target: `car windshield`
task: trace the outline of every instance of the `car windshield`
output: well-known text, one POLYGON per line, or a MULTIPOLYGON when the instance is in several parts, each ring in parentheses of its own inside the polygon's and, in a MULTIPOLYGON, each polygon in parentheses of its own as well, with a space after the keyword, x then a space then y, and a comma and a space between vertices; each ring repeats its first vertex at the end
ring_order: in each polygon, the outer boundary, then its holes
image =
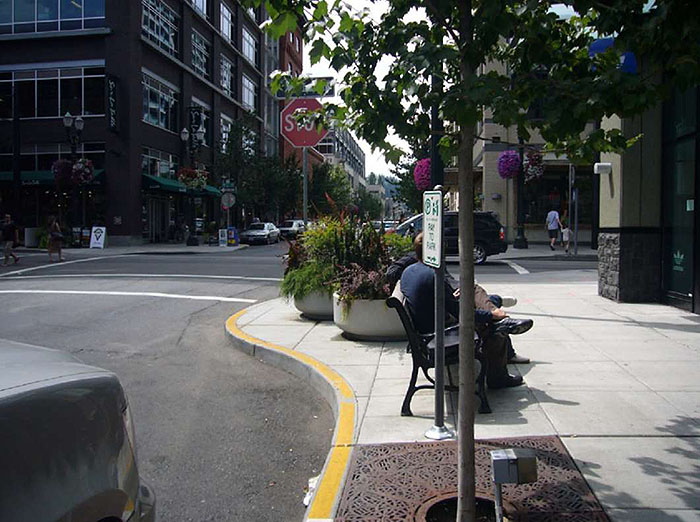
POLYGON ((282 226, 286 228, 291 228, 294 226, 295 222, 296 221, 285 221, 282 226))
POLYGON ((265 228, 265 224, 261 223, 250 224, 249 230, 264 230, 265 228))

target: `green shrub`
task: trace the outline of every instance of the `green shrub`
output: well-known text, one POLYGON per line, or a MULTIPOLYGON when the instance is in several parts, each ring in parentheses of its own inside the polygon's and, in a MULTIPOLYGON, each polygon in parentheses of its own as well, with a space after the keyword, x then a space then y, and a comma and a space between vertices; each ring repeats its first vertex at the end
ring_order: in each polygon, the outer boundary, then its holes
POLYGON ((334 288, 333 282, 336 276, 336 271, 334 266, 330 264, 313 261, 308 261, 297 268, 291 270, 287 270, 281 285, 281 294, 288 298, 295 298, 300 299, 315 291, 326 292, 329 296, 332 295, 334 288))

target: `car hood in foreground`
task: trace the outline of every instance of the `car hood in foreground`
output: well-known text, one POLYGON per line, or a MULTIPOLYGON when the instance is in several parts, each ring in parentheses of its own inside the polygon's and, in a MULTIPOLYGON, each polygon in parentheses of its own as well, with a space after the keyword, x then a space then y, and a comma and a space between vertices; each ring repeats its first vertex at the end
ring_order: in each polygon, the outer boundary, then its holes
POLYGON ((86 365, 68 353, 47 348, 4 340, 0 340, 0 392, 0 398, 12 394, 14 389, 48 381, 69 377, 81 374, 92 374, 101 373, 107 375, 112 373, 97 367, 86 365))

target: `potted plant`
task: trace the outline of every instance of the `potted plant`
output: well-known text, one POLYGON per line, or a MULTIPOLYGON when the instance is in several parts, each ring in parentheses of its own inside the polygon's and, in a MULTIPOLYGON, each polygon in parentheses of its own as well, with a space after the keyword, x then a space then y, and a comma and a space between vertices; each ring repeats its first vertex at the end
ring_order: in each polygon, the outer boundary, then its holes
POLYGON ((337 221, 330 219, 324 219, 318 224, 308 229, 294 241, 289 242, 290 246, 286 261, 287 265, 281 287, 281 294, 289 299, 293 299, 295 307, 306 317, 316 320, 332 320, 333 316, 332 295, 337 272, 333 254, 333 239, 335 235, 334 230, 338 225, 337 221))
POLYGON ((386 271, 391 262, 405 254, 411 250, 411 240, 394 234, 385 236, 374 230, 370 224, 354 220, 343 224, 338 242, 338 273, 336 289, 333 301, 333 321, 344 333, 345 337, 368 341, 405 340, 405 331, 396 313, 385 305, 385 301, 393 291, 386 278, 386 271))

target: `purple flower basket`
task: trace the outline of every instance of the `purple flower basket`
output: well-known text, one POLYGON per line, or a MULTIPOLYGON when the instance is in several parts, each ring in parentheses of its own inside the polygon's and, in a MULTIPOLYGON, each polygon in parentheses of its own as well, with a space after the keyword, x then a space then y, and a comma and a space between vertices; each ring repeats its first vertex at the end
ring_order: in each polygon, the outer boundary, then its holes
POLYGON ((418 161, 414 170, 414 179, 417 189, 422 191, 430 188, 431 176, 430 169, 431 171, 431 162, 430 158, 425 158, 418 161))
POLYGON ((506 150, 500 154, 498 162, 498 174, 504 179, 508 179, 516 177, 518 175, 520 167, 520 158, 517 152, 512 150, 506 150))

